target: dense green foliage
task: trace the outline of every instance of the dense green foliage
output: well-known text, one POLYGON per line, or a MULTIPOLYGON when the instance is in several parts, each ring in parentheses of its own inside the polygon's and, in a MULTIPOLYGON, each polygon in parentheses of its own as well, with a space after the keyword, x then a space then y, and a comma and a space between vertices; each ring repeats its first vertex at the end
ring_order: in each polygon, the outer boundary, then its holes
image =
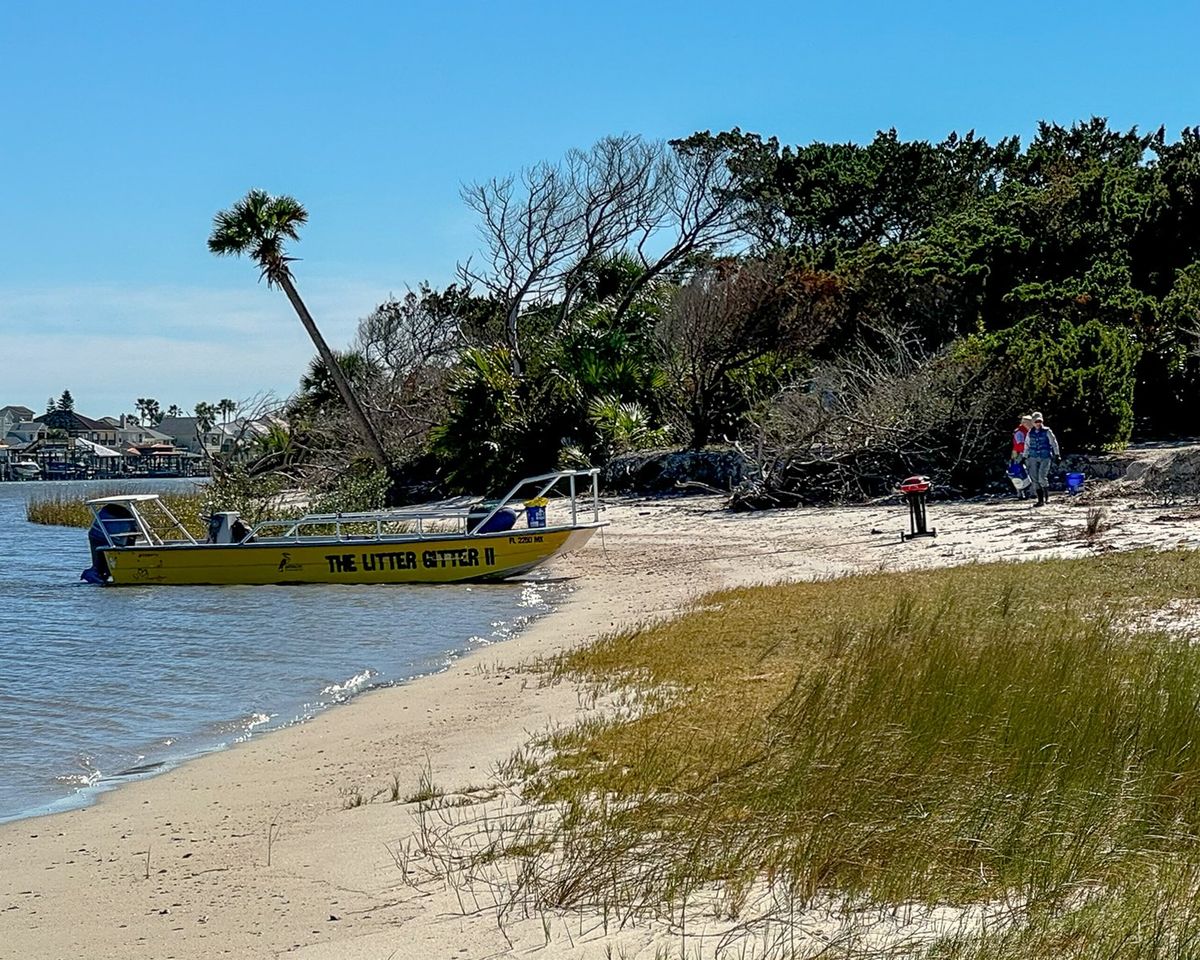
POLYGON ((1093 320, 1077 325, 1066 319, 1052 325, 1033 315, 1010 328, 970 338, 962 345, 967 352, 978 349, 982 363, 995 368, 1015 403, 1023 401, 1031 409, 1057 411, 1055 428, 1061 442, 1069 447, 1118 446, 1128 442, 1132 430, 1136 364, 1143 350, 1128 329, 1093 320))
MULTIPOLYGON (((1040 408, 1069 451, 1112 448, 1136 439, 1192 433, 1190 398, 1200 383, 1200 129, 1187 129, 1172 143, 1163 132, 1120 131, 1095 118, 1067 127, 1043 122, 1031 142, 952 134, 941 142, 905 141, 894 131, 880 132, 870 143, 787 145, 738 130, 699 134, 662 146, 626 136, 464 191, 479 216, 484 255, 461 266, 462 282, 440 290, 422 287, 367 317, 345 368, 409 480, 445 489, 495 488, 513 476, 565 462, 600 462, 622 450, 659 444, 690 446, 741 441, 779 476, 799 477, 820 457, 835 462, 840 496, 878 489, 877 475, 918 468, 962 486, 994 477, 1017 414, 1040 408), (915 438, 896 424, 932 417, 948 425, 915 438), (863 425, 857 432, 829 428, 835 418, 863 425)), ((302 425, 326 420, 338 398, 328 377, 315 370, 294 405, 302 425)), ((346 448, 336 436, 316 449, 346 448)))

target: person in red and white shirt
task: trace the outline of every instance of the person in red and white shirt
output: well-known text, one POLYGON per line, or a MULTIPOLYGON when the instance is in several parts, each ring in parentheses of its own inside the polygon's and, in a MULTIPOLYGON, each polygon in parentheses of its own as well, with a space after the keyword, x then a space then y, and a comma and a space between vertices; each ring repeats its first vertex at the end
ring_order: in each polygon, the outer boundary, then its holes
POLYGON ((1031 415, 1023 415, 1013 434, 1011 460, 1016 463, 1023 460, 1026 454, 1027 436, 1033 424, 1033 419, 1031 415))

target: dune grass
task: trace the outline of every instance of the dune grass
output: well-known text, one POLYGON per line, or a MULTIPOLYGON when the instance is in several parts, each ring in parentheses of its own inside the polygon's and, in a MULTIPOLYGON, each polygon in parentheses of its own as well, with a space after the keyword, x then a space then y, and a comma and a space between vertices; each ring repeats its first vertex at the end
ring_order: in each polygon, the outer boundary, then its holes
POLYGON ((555 669, 623 699, 631 708, 556 733, 523 759, 527 798, 557 811, 535 858, 518 870, 516 895, 541 908, 670 913, 700 890, 718 891, 722 914, 739 919, 762 888, 783 892, 790 909, 833 899, 853 909, 893 909, 901 905, 1008 905, 1020 923, 944 940, 931 949, 935 957, 1093 956, 1079 945, 1108 944, 1103 956, 1199 956, 1196 901, 1200 871, 1200 646, 1149 615, 1167 608, 1182 616, 1200 599, 1200 557, 1179 551, 875 575, 720 593, 677 621, 614 636, 563 657, 555 669))

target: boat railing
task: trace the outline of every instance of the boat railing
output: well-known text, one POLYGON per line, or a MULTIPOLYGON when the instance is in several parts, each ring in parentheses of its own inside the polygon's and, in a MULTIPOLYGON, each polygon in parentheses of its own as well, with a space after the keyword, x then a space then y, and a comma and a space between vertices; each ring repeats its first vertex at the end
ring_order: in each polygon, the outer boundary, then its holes
POLYGON ((385 537, 419 539, 450 534, 469 536, 478 535, 501 510, 509 509, 520 515, 526 511, 526 502, 549 498, 550 494, 561 493, 570 512, 570 527, 579 526, 581 516, 590 515, 592 523, 599 523, 598 468, 581 470, 557 471, 521 480, 510 489, 505 496, 493 502, 486 511, 476 503, 459 506, 423 506, 371 512, 311 514, 288 520, 266 520, 256 524, 243 542, 297 542, 305 538, 323 535, 338 541, 379 540, 385 537), (580 479, 586 480, 585 490, 580 490, 580 479))
POLYGON ((518 513, 524 512, 528 501, 545 499, 565 480, 569 488, 565 491, 571 512, 571 527, 578 525, 580 495, 577 482, 581 477, 589 480, 590 506, 593 523, 599 523, 598 467, 583 470, 558 471, 523 479, 513 486, 505 496, 493 506, 492 510, 467 529, 468 534, 478 534, 502 509, 514 509, 514 505, 521 501, 518 513), (522 496, 522 490, 537 489, 533 496, 522 496))
POLYGON ((381 539, 386 536, 410 536, 421 539, 428 535, 426 522, 436 522, 451 528, 437 531, 441 533, 466 532, 467 509, 446 508, 441 510, 421 511, 391 511, 332 514, 314 514, 295 519, 262 521, 249 532, 246 541, 294 541, 319 535, 323 532, 336 540, 381 539))
MULTIPOLYGON (((400 538, 417 540, 450 534, 469 536, 480 534, 501 510, 511 510, 519 516, 527 511, 527 505, 547 500, 551 495, 561 495, 570 514, 570 528, 580 526, 580 517, 591 517, 583 522, 600 523, 598 468, 553 472, 520 480, 503 497, 484 506, 473 502, 458 506, 431 505, 370 512, 310 514, 299 518, 260 521, 250 529, 241 542, 296 542, 317 537, 339 541, 369 541, 400 538)), ((128 546, 140 540, 148 546, 162 546, 166 542, 199 543, 157 495, 114 497, 88 502, 109 546, 128 546), (181 540, 164 541, 146 515, 152 503, 167 526, 183 535, 181 540), (102 506, 110 503, 125 506, 131 517, 114 518, 101 516, 102 506)))

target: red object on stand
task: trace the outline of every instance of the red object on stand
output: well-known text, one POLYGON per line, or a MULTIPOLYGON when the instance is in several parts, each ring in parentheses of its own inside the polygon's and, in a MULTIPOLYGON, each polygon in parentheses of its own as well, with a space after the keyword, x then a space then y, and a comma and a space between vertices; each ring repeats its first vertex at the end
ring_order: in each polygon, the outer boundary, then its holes
POLYGON ((901 541, 910 540, 919 537, 933 537, 937 535, 936 528, 931 529, 927 528, 926 505, 926 494, 930 491, 932 484, 928 477, 919 475, 907 478, 901 482, 899 490, 908 503, 910 518, 910 532, 901 534, 901 541))

